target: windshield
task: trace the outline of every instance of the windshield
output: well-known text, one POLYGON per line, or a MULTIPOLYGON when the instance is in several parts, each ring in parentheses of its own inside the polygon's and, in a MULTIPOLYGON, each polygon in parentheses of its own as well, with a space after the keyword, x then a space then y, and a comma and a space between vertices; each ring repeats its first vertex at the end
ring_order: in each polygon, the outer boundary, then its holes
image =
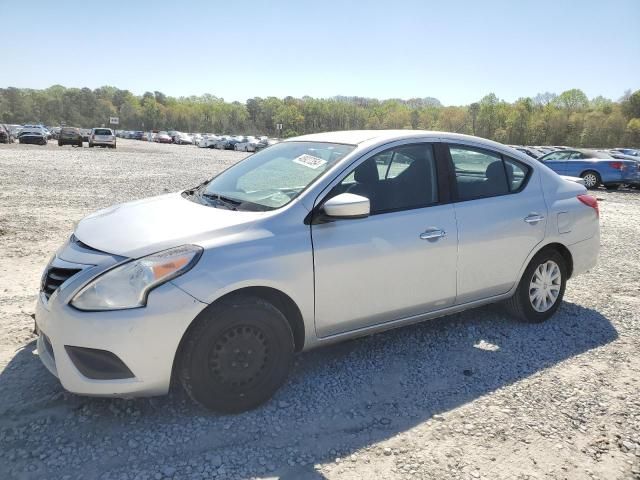
POLYGON ((242 210, 242 204, 246 203, 267 210, 282 207, 298 196, 312 182, 353 150, 356 146, 350 145, 314 142, 283 142, 263 150, 232 166, 209 182, 202 192, 203 197, 223 197, 238 204, 238 208, 242 210))

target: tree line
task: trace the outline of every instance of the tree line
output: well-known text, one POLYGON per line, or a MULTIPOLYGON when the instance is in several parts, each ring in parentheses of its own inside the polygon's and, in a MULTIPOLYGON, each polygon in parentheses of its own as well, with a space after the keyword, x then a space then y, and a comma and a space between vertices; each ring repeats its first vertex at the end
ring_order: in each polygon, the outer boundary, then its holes
POLYGON ((590 99, 578 88, 557 94, 547 93, 519 99, 511 103, 502 100, 492 93, 467 106, 444 106, 435 98, 394 99, 382 100, 361 97, 303 98, 250 97, 245 103, 228 101, 210 94, 175 98, 156 91, 139 95, 107 85, 93 90, 87 88, 71 88, 55 85, 44 90, 9 88, 0 88, 0 122, 14 124, 37 123, 52 126, 63 124, 87 128, 108 124, 109 116, 117 116, 120 120, 119 128, 130 130, 175 130, 189 132, 212 132, 224 134, 255 134, 286 137, 322 131, 353 129, 421 129, 446 131, 476 135, 509 144, 538 145, 565 145, 591 147, 640 146, 640 90, 627 92, 617 102, 600 96, 590 99))

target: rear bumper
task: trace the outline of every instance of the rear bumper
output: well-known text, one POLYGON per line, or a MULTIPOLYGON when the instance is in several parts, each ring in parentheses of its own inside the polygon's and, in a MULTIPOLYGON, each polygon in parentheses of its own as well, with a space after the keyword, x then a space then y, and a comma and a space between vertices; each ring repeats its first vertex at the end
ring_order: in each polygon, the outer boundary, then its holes
POLYGON ((572 277, 586 272, 596 266, 598 258, 600 246, 600 233, 598 229, 595 235, 589 239, 567 246, 571 254, 573 262, 573 268, 572 277))
MULTIPOLYGON (((151 292, 145 308, 105 312, 84 312, 58 301, 56 293, 47 301, 41 294, 36 306, 36 321, 39 334, 38 343, 38 352, 42 362, 51 373, 58 377, 63 387, 68 391, 82 395, 127 397, 160 395, 168 392, 175 355, 180 341, 191 322, 206 305, 200 302, 169 282, 151 292), (109 352, 130 370, 129 378, 104 379, 108 376, 94 375, 90 378, 84 375, 88 370, 85 365, 79 364, 78 358, 72 358, 73 352, 69 347, 78 347, 109 352)), ((95 364, 90 366, 95 372, 95 364)))

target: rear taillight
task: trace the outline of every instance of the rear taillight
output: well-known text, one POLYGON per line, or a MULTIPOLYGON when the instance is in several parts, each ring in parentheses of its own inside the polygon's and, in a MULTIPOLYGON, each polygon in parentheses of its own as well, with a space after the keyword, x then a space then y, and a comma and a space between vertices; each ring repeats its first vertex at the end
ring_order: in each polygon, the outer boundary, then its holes
POLYGON ((578 200, 579 200, 584 204, 594 209, 598 218, 599 218, 599 209, 598 202, 596 198, 590 195, 587 194, 577 195, 578 200))
POLYGON ((614 169, 618 170, 622 170, 623 168, 623 163, 621 162, 609 162, 609 165, 614 169))

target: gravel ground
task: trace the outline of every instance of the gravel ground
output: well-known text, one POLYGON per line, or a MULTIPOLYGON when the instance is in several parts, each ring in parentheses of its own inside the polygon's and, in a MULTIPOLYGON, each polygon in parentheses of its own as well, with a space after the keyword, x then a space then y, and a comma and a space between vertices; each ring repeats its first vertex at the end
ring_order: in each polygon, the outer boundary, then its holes
POLYGON ((598 268, 569 282, 564 303, 554 318, 542 325, 522 325, 509 319, 498 306, 491 306, 298 355, 290 380, 265 407, 238 416, 217 416, 192 405, 179 389, 161 398, 133 400, 94 399, 67 394, 39 362, 35 350, 32 318, 41 272, 51 254, 72 231, 74 222, 92 211, 112 204, 189 187, 245 156, 239 153, 120 140, 117 151, 49 146, 0 145, 0 470, 0 478, 113 479, 213 478, 368 479, 373 478, 484 479, 640 479, 640 282, 637 277, 640 257, 640 191, 596 192, 601 202, 602 249, 598 268))

